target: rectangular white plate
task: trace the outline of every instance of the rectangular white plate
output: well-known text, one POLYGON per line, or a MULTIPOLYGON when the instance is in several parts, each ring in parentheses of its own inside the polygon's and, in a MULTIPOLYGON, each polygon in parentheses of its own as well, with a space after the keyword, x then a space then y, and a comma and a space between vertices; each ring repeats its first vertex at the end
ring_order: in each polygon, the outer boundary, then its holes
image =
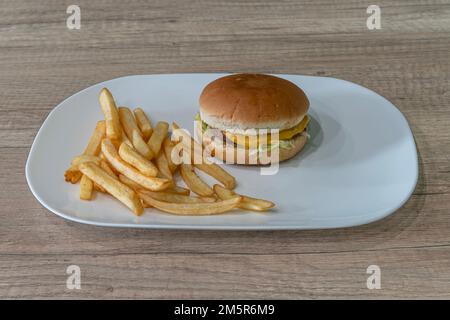
MULTIPOLYGON (((154 228, 255 230, 262 229, 319 229, 355 226, 378 220, 390 214, 403 205, 413 192, 418 178, 418 160, 413 136, 406 120, 396 107, 384 98, 372 91, 350 82, 332 78, 291 75, 278 75, 299 85, 306 93, 310 101, 310 114, 312 118, 309 128, 311 138, 301 153, 291 160, 281 163, 278 175, 262 176, 258 167, 238 166, 225 166, 238 180, 237 192, 269 199, 277 203, 276 210, 266 214, 239 212, 215 216, 175 216, 147 209, 143 216, 136 217, 116 200, 101 194, 93 201, 79 201, 79 185, 66 184, 63 174, 74 156, 82 152, 97 121, 103 118, 98 102, 98 95, 101 87, 109 87, 118 104, 131 107, 141 106, 152 119, 154 123, 159 120, 175 121, 192 132, 194 116, 198 110, 198 97, 204 85, 224 74, 170 74, 166 75, 143 75, 122 77, 98 84, 81 91, 63 101, 51 112, 39 131, 32 146, 26 166, 26 175, 29 186, 34 195, 47 209, 64 218, 83 223, 104 226, 154 228)), ((207 177, 207 182, 214 182, 207 177)))

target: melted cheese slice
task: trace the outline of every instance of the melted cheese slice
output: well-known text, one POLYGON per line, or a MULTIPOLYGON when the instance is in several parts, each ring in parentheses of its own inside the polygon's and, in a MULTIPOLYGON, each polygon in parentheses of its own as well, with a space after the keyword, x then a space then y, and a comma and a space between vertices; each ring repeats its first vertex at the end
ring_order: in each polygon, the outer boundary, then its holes
MULTIPOLYGON (((225 132, 226 137, 237 144, 243 146, 248 149, 250 145, 257 147, 259 145, 259 141, 258 136, 249 136, 237 134, 233 134, 228 132, 225 132)), ((306 114, 301 122, 292 128, 280 131, 279 134, 279 140, 288 140, 300 133, 304 131, 310 120, 311 119, 306 114)), ((270 134, 268 134, 268 141, 270 141, 270 134)))

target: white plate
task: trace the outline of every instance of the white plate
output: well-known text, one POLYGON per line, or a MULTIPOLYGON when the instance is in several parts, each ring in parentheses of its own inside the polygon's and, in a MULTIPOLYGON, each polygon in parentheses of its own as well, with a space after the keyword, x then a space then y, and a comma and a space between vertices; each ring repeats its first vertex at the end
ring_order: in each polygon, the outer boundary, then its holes
POLYGON ((35 196, 47 209, 64 218, 83 223, 104 226, 158 228, 198 229, 317 229, 355 226, 378 220, 392 213, 404 204, 414 190, 418 176, 418 160, 413 136, 406 120, 396 107, 384 98, 370 90, 350 82, 331 78, 290 75, 278 75, 297 84, 306 92, 311 104, 309 114, 313 117, 309 128, 311 139, 301 153, 291 160, 282 163, 278 175, 262 176, 258 167, 226 166, 237 179, 239 192, 273 200, 277 205, 276 210, 268 214, 248 213, 239 212, 217 216, 183 217, 166 214, 147 209, 142 217, 136 217, 116 200, 101 194, 97 195, 97 200, 88 202, 79 200, 79 186, 64 183, 63 173, 70 163, 72 157, 82 152, 96 123, 102 116, 98 102, 98 94, 101 88, 106 86, 111 90, 118 104, 132 107, 141 106, 152 119, 154 123, 159 120, 175 121, 189 130, 193 131, 193 118, 198 109, 198 97, 204 85, 224 74, 172 74, 168 75, 143 75, 122 77, 92 86, 66 99, 51 112, 39 131, 32 146, 26 166, 26 177, 31 190, 35 196))

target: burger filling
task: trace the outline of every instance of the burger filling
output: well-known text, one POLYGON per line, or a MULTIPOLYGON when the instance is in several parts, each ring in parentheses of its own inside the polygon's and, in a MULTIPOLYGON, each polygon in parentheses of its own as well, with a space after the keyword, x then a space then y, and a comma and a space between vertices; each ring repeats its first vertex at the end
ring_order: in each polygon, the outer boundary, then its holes
MULTIPOLYGON (((248 150, 250 146, 254 146, 256 145, 258 149, 266 148, 271 149, 276 146, 272 143, 270 143, 270 134, 267 135, 267 141, 259 141, 259 136, 253 136, 238 134, 222 131, 225 137, 232 141, 237 145, 245 147, 248 150)), ((279 133, 279 140, 277 144, 282 149, 288 149, 292 148, 295 137, 305 131, 310 120, 309 115, 305 115, 301 122, 295 126, 289 129, 281 130, 279 133)), ((195 117, 195 120, 201 122, 203 134, 209 127, 208 124, 202 120, 198 112, 195 117)))

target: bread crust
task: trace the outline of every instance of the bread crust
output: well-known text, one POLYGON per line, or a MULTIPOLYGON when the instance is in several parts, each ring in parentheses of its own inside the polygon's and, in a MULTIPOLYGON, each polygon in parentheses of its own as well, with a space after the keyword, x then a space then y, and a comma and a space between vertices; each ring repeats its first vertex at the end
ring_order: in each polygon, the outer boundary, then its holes
POLYGON ((269 128, 282 130, 292 128, 302 120, 309 108, 309 101, 304 92, 292 82, 275 76, 260 74, 234 74, 217 79, 206 86, 203 90, 199 99, 201 119, 212 127, 238 133, 243 130, 269 128))

